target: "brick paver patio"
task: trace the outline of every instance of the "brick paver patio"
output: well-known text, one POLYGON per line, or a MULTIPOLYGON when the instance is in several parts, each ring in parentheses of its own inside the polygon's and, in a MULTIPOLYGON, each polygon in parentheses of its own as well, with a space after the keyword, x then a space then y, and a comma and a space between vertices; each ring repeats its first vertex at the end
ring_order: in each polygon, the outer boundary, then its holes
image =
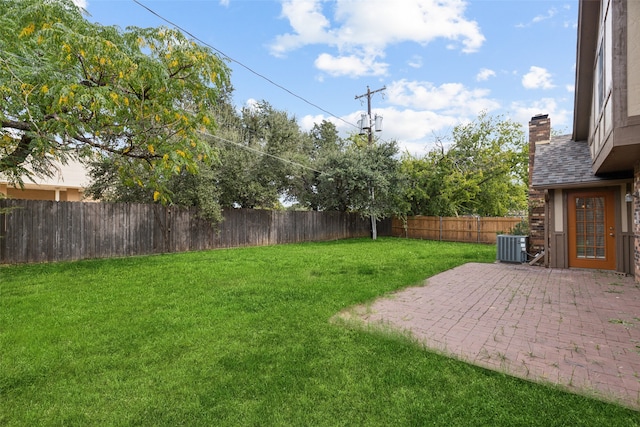
POLYGON ((423 286, 407 288, 387 298, 379 299, 366 309, 352 311, 369 324, 382 324, 409 331, 429 348, 474 364, 531 380, 556 384, 568 390, 640 409, 640 289, 632 278, 609 272, 589 270, 565 270, 500 263, 490 264, 470 263, 432 277, 423 286))

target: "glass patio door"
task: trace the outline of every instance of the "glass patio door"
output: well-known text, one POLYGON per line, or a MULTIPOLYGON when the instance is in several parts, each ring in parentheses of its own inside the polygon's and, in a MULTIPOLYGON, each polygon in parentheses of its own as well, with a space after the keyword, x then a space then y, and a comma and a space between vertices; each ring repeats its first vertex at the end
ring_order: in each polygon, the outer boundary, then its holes
POLYGON ((593 191, 591 192, 579 192, 569 193, 568 211, 569 267, 605 269, 615 270, 615 216, 614 193, 610 191, 593 191))

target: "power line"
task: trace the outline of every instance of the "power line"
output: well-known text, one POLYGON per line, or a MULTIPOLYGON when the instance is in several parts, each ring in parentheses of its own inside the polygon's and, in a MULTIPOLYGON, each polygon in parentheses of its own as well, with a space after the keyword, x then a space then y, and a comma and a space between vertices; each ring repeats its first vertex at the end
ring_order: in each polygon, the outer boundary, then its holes
POLYGON ((132 0, 134 2, 165 22, 174 27, 218 53, 230 61, 235 63, 242 67, 253 74, 263 79, 282 90, 327 114, 353 127, 358 127, 357 125, 353 124, 312 102, 288 89, 262 74, 254 70, 241 62, 234 59, 210 44, 204 41, 179 25, 169 20, 145 5, 138 0, 132 0))
MULTIPOLYGON (((313 168, 291 160, 268 153, 262 151, 258 149, 244 145, 238 142, 232 141, 206 132, 200 131, 196 131, 202 135, 210 137, 217 140, 237 146, 241 148, 252 152, 279 160, 283 162, 309 170, 321 174, 326 174, 326 173, 313 168)), ((27 59, 18 55, 0 49, 0 53, 7 55, 12 55, 17 58, 21 59, 26 62, 27 59)), ((0 58, 0 61, 6 63, 6 59, 0 58)))
POLYGON ((197 131, 202 135, 210 137, 226 143, 228 143, 239 147, 243 149, 276 159, 286 163, 306 169, 321 174, 326 174, 326 173, 315 169, 297 162, 265 152, 255 148, 244 145, 243 144, 202 131, 197 131))
MULTIPOLYGON (((132 1, 142 7, 157 17, 213 50, 229 60, 236 63, 250 72, 295 97, 337 119, 353 127, 358 128, 358 126, 349 122, 288 89, 246 65, 236 60, 210 44, 204 41, 179 25, 169 20, 137 0, 132 1)), ((302 164, 244 145, 238 142, 232 141, 206 132, 198 131, 201 134, 255 153, 273 158, 289 164, 303 168, 321 174, 326 174, 326 173, 302 164)), ((18 55, 12 54, 14 56, 25 61, 27 59, 18 55)), ((385 87, 370 93, 374 93, 386 89, 385 87)), ((356 95, 356 99, 360 98, 356 95)))

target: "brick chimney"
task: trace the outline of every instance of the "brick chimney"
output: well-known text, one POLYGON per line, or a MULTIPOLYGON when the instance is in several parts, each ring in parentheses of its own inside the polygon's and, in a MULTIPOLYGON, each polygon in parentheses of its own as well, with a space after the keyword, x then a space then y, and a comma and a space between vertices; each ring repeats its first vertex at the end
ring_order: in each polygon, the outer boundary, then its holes
POLYGON ((536 144, 549 143, 550 139, 551 129, 550 120, 547 114, 540 114, 531 118, 529 125, 529 185, 531 188, 532 180, 532 174, 534 165, 535 149, 536 144))
MULTIPOLYGON (((531 118, 529 125, 529 226, 529 253, 534 254, 542 252, 545 248, 545 196, 543 191, 532 189, 532 179, 535 160, 536 145, 549 143, 551 134, 551 126, 548 114, 540 114, 531 118)), ((545 255, 545 266, 548 261, 548 254, 545 255)))

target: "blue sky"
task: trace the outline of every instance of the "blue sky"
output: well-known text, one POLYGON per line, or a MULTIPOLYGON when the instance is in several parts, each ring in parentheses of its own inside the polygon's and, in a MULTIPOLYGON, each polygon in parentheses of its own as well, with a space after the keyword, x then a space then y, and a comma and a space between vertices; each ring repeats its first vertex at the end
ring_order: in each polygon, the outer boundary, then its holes
MULTIPOLYGON (((474 119, 483 110, 492 115, 503 115, 525 125, 534 114, 549 113, 554 130, 570 133, 572 120, 575 72, 577 1, 541 0, 334 0, 138 0, 143 4, 243 65, 264 76, 298 96, 294 96, 234 62, 230 62, 235 103, 238 108, 259 100, 266 100, 275 108, 295 116, 304 130, 324 119, 334 121, 343 134, 352 131, 367 105, 354 97, 370 90, 387 89, 372 96, 373 113, 383 116, 383 131, 377 135, 386 140, 397 140, 402 148, 420 156, 431 149, 436 138, 446 137, 456 124, 474 119)), ((88 11, 90 20, 106 25, 149 27, 168 24, 132 0, 75 0, 88 11)))

